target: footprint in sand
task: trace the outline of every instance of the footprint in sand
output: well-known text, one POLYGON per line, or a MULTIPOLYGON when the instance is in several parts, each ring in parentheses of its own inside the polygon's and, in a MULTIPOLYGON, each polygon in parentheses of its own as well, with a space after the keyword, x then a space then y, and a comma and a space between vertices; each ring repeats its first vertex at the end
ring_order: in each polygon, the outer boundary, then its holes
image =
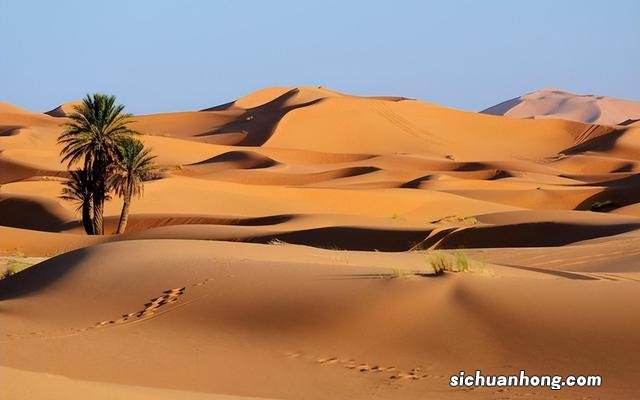
POLYGON ((408 372, 400 372, 396 374, 391 376, 390 379, 406 379, 417 380, 421 379, 426 378, 429 376, 427 375, 422 373, 421 369, 419 368, 416 368, 412 369, 408 372))
POLYGON ((202 286, 206 284, 210 281, 214 280, 214 278, 206 278, 206 279, 200 282, 195 283, 190 286, 195 287, 197 287, 202 286))
POLYGON ((180 288, 170 289, 164 291, 162 296, 151 299, 148 303, 144 304, 144 308, 138 311, 122 315, 122 317, 116 320, 109 320, 98 322, 90 328, 99 328, 109 326, 115 324, 122 324, 134 318, 139 319, 152 316, 160 307, 177 301, 179 296, 183 295, 186 289, 184 286, 180 288))
MULTIPOLYGON (((119 319, 113 320, 106 320, 98 322, 88 327, 80 328, 71 328, 63 334, 57 335, 59 336, 80 334, 92 330, 121 324, 129 322, 138 321, 151 316, 161 307, 176 302, 180 296, 184 294, 186 287, 180 287, 163 291, 163 295, 155 298, 150 299, 148 303, 144 304, 143 308, 137 311, 124 314, 119 319)), ((25 334, 5 333, 6 341, 10 341, 22 339, 29 337, 37 337, 45 335, 45 331, 33 331, 25 334)), ((208 278, 200 282, 191 285, 189 286, 195 287, 204 285, 215 279, 213 278, 208 278)))
POLYGON ((283 353, 290 358, 308 360, 321 365, 332 366, 338 366, 363 373, 370 373, 379 374, 391 380, 417 380, 429 377, 429 375, 423 373, 420 367, 414 368, 408 371, 404 371, 394 366, 382 366, 378 364, 363 363, 351 358, 340 358, 335 356, 321 357, 306 355, 300 352, 294 352, 290 351, 283 353), (381 373, 391 373, 390 375, 381 373))

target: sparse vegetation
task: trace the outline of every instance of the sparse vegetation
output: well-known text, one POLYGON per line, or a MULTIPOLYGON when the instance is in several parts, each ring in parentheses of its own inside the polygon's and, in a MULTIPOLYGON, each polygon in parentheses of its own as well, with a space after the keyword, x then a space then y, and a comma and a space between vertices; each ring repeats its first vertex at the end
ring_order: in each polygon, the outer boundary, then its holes
POLYGON ((454 223, 462 223, 466 225, 474 225, 478 223, 478 221, 475 217, 471 216, 471 217, 460 216, 456 214, 454 214, 435 220, 429 222, 433 224, 454 223))
POLYGON ((8 268, 1 274, 3 275, 0 275, 0 279, 5 279, 14 274, 16 272, 8 268))
POLYGON ((390 274, 386 275, 389 279, 396 279, 406 277, 413 277, 419 275, 420 275, 420 271, 409 270, 405 269, 396 268, 392 268, 390 274))
POLYGON ((460 272, 468 272, 470 269, 469 261, 465 253, 461 251, 457 251, 459 252, 456 252, 456 258, 455 262, 457 271, 460 272))
POLYGON ((445 271, 452 271, 452 265, 450 261, 444 255, 440 253, 435 253, 430 260, 430 265, 434 270, 436 275, 440 275, 445 271))
POLYGON ((161 171, 157 170, 152 170, 142 178, 144 182, 158 180, 165 178, 167 176, 166 172, 161 171))
POLYGON ((616 208, 618 206, 613 201, 609 200, 604 200, 606 201, 597 201, 592 204, 590 208, 590 211, 599 212, 606 212, 616 208))
POLYGON ((391 273, 389 277, 391 279, 395 279, 399 278, 403 276, 403 274, 401 270, 397 268, 392 268, 391 271, 391 273))
POLYGON ((29 267, 34 264, 28 262, 17 260, 13 258, 9 258, 6 262, 6 267, 4 271, 0 276, 0 279, 4 279, 17 273, 29 267))
POLYGON ((471 268, 469 260, 465 253, 461 251, 455 252, 455 259, 449 254, 442 252, 433 252, 429 261, 429 263, 437 275, 441 274, 446 271, 449 272, 470 272, 471 268))

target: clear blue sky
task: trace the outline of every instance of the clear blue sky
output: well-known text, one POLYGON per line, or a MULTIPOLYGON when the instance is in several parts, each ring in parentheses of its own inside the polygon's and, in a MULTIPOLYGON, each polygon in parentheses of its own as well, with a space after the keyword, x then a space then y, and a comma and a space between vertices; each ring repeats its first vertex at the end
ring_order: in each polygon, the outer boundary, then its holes
POLYGON ((222 103, 267 86, 323 86, 360 95, 401 95, 474 111, 542 87, 557 87, 580 93, 591 93, 640 100, 640 0, 422 1, 133 1, 56 1, 0 0, 0 100, 42 112, 66 101, 81 98, 85 93, 98 91, 114 94, 134 113, 144 113, 198 109, 222 103))

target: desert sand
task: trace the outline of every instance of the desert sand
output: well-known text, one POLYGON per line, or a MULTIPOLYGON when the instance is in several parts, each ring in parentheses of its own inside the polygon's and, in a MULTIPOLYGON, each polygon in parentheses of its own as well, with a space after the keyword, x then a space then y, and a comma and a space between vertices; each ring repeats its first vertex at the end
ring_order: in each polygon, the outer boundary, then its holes
POLYGON ((74 102, 41 114, 0 102, 0 255, 6 265, 20 262, 33 265, 0 281, 0 397, 10 399, 78 398, 177 399, 526 399, 533 398, 630 399, 640 391, 640 233, 640 124, 627 121, 639 118, 640 104, 604 98, 587 99, 556 91, 539 91, 474 114, 402 97, 358 97, 323 88, 276 88, 256 92, 229 103, 199 111, 135 116, 134 127, 157 156, 158 177, 145 183, 144 197, 133 202, 126 233, 112 236, 122 203, 117 197, 105 204, 106 236, 85 236, 74 205, 59 198, 68 169, 60 161, 56 139, 74 102), (462 371, 472 373, 477 369, 494 374, 602 374, 602 388, 450 388, 449 377, 462 371), (469 271, 436 273, 436 259, 454 260, 461 257, 468 261, 469 271))
POLYGON ((640 103, 628 100, 619 99, 606 96, 586 95, 580 95, 553 88, 547 88, 505 101, 480 112, 493 115, 502 115, 517 118, 545 118, 564 119, 587 123, 592 123, 604 125, 627 125, 640 120, 640 103))

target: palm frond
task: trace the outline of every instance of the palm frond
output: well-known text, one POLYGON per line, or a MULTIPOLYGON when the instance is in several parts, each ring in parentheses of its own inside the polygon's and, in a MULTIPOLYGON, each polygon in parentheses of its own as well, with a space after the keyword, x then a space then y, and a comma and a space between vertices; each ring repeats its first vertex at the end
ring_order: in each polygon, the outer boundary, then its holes
POLYGON ((62 161, 67 163, 69 167, 84 161, 84 165, 91 165, 98 160, 106 165, 116 158, 118 153, 118 143, 126 138, 138 133, 128 128, 128 124, 132 122, 130 114, 124 112, 124 106, 116 104, 116 98, 112 96, 97 93, 85 97, 81 104, 74 106, 74 112, 68 116, 69 120, 63 127, 63 131, 58 138, 58 143, 63 145, 61 153, 62 161))
POLYGON ((93 181, 91 177, 91 174, 86 171, 81 169, 81 170, 70 171, 70 176, 64 184, 65 186, 62 191, 60 198, 77 204, 77 210, 80 210, 84 204, 91 201, 93 188, 93 181))
POLYGON ((144 180, 155 167, 153 160, 157 157, 151 154, 151 149, 145 148, 142 142, 134 138, 129 138, 120 142, 118 148, 118 157, 115 161, 114 166, 109 182, 109 187, 116 192, 119 196, 124 197, 128 195, 134 197, 139 197, 143 194, 144 186, 144 180))

